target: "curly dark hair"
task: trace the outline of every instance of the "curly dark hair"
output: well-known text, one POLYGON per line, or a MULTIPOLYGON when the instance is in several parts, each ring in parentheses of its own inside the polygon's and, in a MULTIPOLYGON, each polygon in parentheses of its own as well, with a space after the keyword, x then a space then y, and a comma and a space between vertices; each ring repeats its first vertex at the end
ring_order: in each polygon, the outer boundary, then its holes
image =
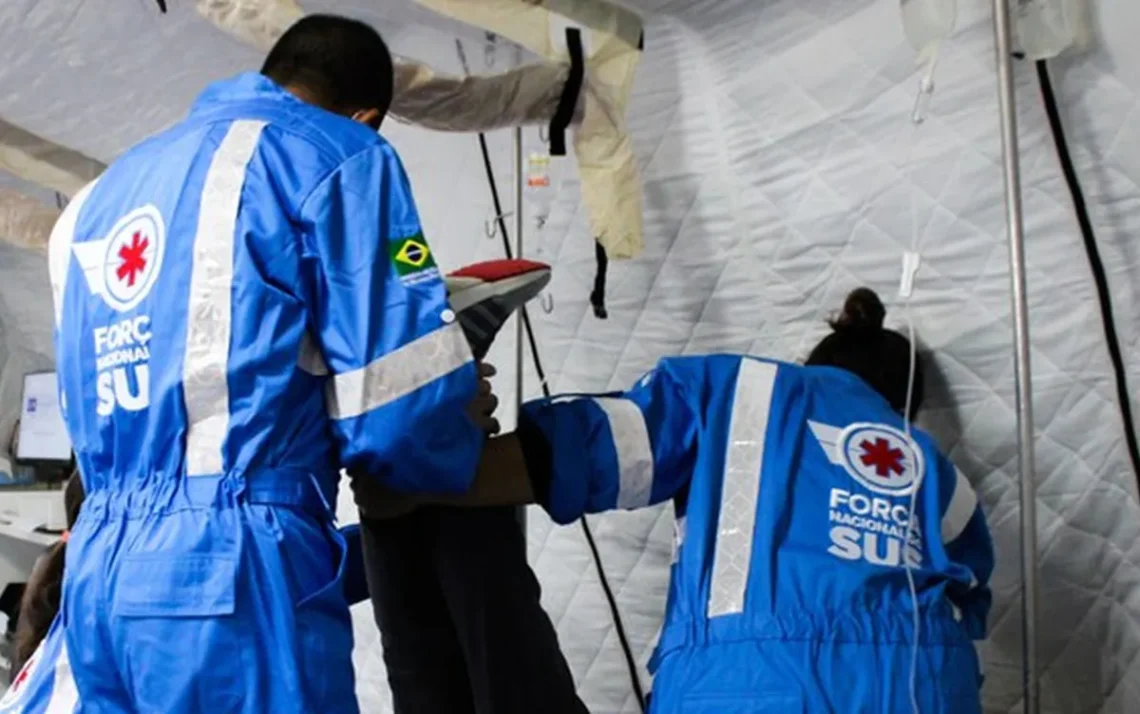
MULTIPOLYGON (((18 672, 30 658, 47 634, 54 619, 60 608, 61 590, 66 552, 66 539, 61 539, 46 552, 37 563, 26 585, 19 609, 15 643, 11 660, 11 672, 18 672)), ((74 525, 85 497, 84 487, 77 472, 73 472, 64 489, 63 493, 68 529, 74 525)))
MULTIPOLYGON (((862 287, 851 292, 847 297, 841 314, 829 323, 833 330, 812 351, 806 361, 807 365, 823 365, 841 368, 857 375, 886 399, 898 413, 905 413, 909 383, 911 344, 907 337, 883 326, 886 310, 879 296, 870 288, 862 287)), ((924 394, 922 361, 916 358, 909 418, 913 419, 922 405, 924 394)))

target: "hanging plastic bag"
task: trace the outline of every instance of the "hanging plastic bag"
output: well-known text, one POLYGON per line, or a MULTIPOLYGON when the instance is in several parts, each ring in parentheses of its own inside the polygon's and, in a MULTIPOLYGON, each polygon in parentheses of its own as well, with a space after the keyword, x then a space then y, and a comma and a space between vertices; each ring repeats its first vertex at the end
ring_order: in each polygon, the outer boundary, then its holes
POLYGON ((900 0, 900 11, 905 36, 918 54, 915 64, 923 68, 911 118, 916 125, 924 121, 934 88, 933 76, 942 44, 951 36, 956 26, 957 14, 957 0, 900 0))
POLYGON ((1087 0, 1019 0, 1017 4, 1016 27, 1019 43, 1027 58, 1034 61, 1054 58, 1071 47, 1083 49, 1089 45, 1091 34, 1087 0))
POLYGON ((554 198, 554 190, 551 177, 551 157, 547 150, 531 152, 528 157, 525 192, 530 215, 533 219, 537 229, 541 230, 549 218, 554 198))
POLYGON ((937 60, 937 55, 941 45, 954 31, 957 18, 957 0, 900 0, 900 9, 905 36, 918 54, 916 64, 928 66, 928 73, 932 73, 932 66, 937 60))

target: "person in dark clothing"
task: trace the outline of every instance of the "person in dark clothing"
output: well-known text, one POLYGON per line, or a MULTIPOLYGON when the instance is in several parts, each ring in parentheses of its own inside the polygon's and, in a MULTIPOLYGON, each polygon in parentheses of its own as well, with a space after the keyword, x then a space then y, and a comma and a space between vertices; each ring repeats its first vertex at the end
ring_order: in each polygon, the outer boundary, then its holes
MULTIPOLYGON (((368 585, 381 638, 396 714, 587 714, 559 645, 554 626, 541 604, 539 584, 527 561, 525 536, 513 507, 462 508, 430 504, 390 519, 386 508, 372 499, 376 481, 363 473, 351 481, 361 510, 361 532, 368 585)), ((448 298, 470 342, 475 358, 481 359, 509 315, 545 285, 550 267, 525 261, 495 261, 465 268, 447 276, 448 298)), ((487 381, 481 391, 489 400, 484 408, 493 410, 495 401, 487 381)), ((498 431, 493 418, 487 425, 489 435, 498 431)), ((490 377, 494 369, 483 364, 483 374, 490 377)), ((503 462, 504 467, 521 468, 521 463, 503 462)))

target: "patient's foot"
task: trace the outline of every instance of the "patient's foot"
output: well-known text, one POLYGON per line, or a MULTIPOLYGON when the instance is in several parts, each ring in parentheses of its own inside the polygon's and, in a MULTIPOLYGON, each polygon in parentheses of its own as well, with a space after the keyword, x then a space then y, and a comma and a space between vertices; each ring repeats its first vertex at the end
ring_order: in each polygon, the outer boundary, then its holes
POLYGON ((446 276, 449 301, 470 343, 476 359, 483 359, 500 329, 514 311, 539 294, 551 278, 551 267, 545 263, 516 259, 481 262, 462 268, 446 276))

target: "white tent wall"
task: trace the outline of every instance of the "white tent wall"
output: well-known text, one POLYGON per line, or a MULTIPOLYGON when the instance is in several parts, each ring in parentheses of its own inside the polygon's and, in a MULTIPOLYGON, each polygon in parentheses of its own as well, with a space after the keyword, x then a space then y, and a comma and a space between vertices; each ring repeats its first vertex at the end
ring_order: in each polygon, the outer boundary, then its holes
MULTIPOLYGON (((646 16, 646 53, 639 70, 630 117, 645 181, 646 254, 634 262, 610 263, 607 321, 595 320, 587 300, 594 273, 593 252, 572 174, 563 184, 547 228, 526 236, 527 255, 555 264, 552 314, 532 309, 543 366, 555 391, 624 388, 663 354, 732 350, 796 359, 825 331, 823 320, 851 287, 864 283, 891 297, 917 215, 923 260, 912 305, 916 329, 936 360, 927 423, 982 494, 1000 552, 992 638, 985 646, 987 712, 1015 712, 1020 696, 1016 463, 1009 286, 991 21, 988 2, 960 0, 959 30, 943 52, 930 119, 913 136, 909 118, 917 82, 894 0, 644 0, 626 3, 646 16)), ((1043 712, 1125 714, 1140 710, 1140 514, 1091 276, 1029 64, 1017 68, 1038 442, 1043 712)), ((145 0, 123 4, 112 19, 96 2, 0 3, 0 42, 8 61, 0 70, 0 117, 102 161, 181 116, 197 91, 208 81, 257 64, 258 56, 175 2, 164 18, 145 0)), ((1140 263, 1133 239, 1140 231, 1140 48, 1131 37, 1140 12, 1129 0, 1098 3, 1098 45, 1089 55, 1052 62, 1062 113, 1107 269, 1134 397, 1140 377, 1135 287, 1140 263)), ((556 528, 538 511, 528 519, 531 556, 584 699, 594 714, 637 712, 624 662, 589 550, 578 527, 556 528)), ((493 211, 476 139, 394 126, 385 129, 408 165, 429 237, 444 268, 501 255, 501 243, 482 232, 493 211)), ((643 663, 658 632, 670 560, 671 512, 662 510, 590 518, 634 653, 643 663)), ((0 398, 5 406, 21 372, 39 368, 50 353, 50 319, 38 256, 0 249, 0 398)), ((457 73, 453 36, 464 35, 473 71, 482 70, 481 33, 432 15, 411 2, 305 2, 305 7, 368 17, 390 38, 396 50, 457 73)), ((359 689, 364 712, 390 712, 375 631, 366 608, 357 609, 359 689)), ((490 137, 500 194, 510 211, 510 133, 490 137)), ((503 402, 512 403, 514 344, 503 338, 492 355, 503 402)), ((527 387, 536 394, 539 384, 527 356, 527 387)), ((890 319, 902 325, 905 312, 896 305, 890 319)), ((497 70, 509 66, 509 55, 498 53, 497 70)))
MULTIPOLYGON (((926 421, 975 484, 987 505, 1000 555, 992 638, 986 645, 988 712, 1014 711, 1020 700, 1018 529, 1012 333, 992 22, 988 3, 962 3, 958 31, 943 55, 930 119, 913 135, 909 120, 917 82, 893 2, 673 2, 651 21, 630 122, 645 162, 647 255, 633 264, 611 265, 608 323, 587 317, 593 253, 578 221, 553 219, 543 244, 557 259, 554 281, 555 315, 540 319, 540 344, 556 391, 603 390, 627 386, 661 354, 736 349, 787 358, 801 357, 824 330, 823 319, 859 283, 892 295, 912 236, 912 200, 916 205, 923 260, 913 305, 916 329, 935 357, 938 373, 926 421)), ((1044 712, 1128 712, 1140 706, 1137 565, 1140 516, 1091 276, 1030 65, 1017 68, 1038 442, 1041 658, 1044 712)), ((1103 248, 1131 375, 1137 368, 1132 284, 1140 267, 1129 240, 1138 217, 1136 146, 1121 139, 1135 133, 1137 87, 1126 38, 1110 31, 1092 56, 1053 63, 1066 122, 1103 248)), ((637 650, 652 638, 664 590, 669 531, 651 514, 593 518, 637 650)), ((563 637, 594 711, 631 711, 612 632, 596 662, 574 661, 604 639, 589 627, 605 612, 568 582, 554 611, 564 608, 563 637), (605 688, 590 678, 604 670, 605 688)), ((1134 27, 1140 17, 1128 2, 1101 3, 1101 26, 1134 27)), ((550 588, 572 547, 561 545, 538 559, 539 570, 550 588)), ((577 539, 577 529, 562 529, 556 538, 577 539)))
MULTIPOLYGON (((43 253, 10 244, 5 240, 9 236, 0 236, 0 457, 7 456, 9 441, 20 412, 23 378, 26 373, 54 369, 52 343, 52 323, 50 291, 46 281, 46 261, 43 253)), ((31 205, 39 203, 49 210, 54 204, 54 193, 0 172, 0 200, 7 196, 18 196, 31 205)))

